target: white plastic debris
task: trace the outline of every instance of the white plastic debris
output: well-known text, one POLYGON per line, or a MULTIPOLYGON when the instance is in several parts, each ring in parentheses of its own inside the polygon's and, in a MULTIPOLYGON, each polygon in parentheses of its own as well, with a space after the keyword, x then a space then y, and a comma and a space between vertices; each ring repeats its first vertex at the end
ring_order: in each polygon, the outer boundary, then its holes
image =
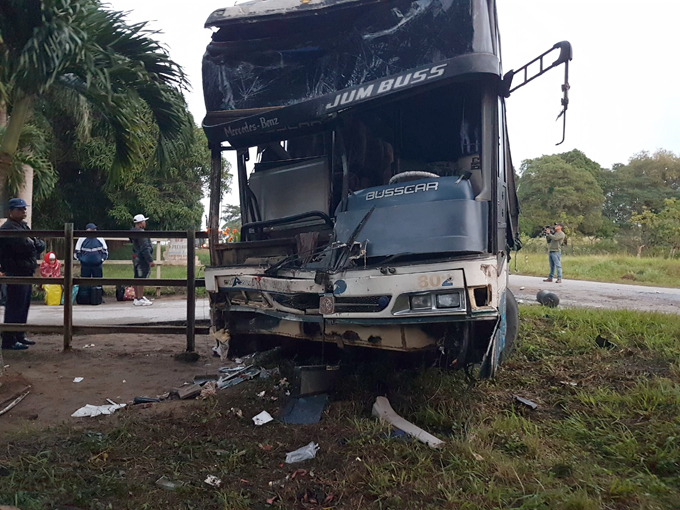
POLYGON ((296 450, 292 452, 287 453, 286 456, 285 463, 290 464, 310 459, 315 458, 316 454, 319 449, 319 445, 312 441, 307 445, 296 450))
POLYGON ((267 412, 266 411, 262 411, 262 412, 252 418, 253 421, 256 426, 260 426, 272 421, 273 421, 273 417, 267 412))
POLYGON ((93 417, 101 415, 107 415, 111 414, 117 410, 122 408, 126 406, 126 404, 120 404, 112 403, 114 404, 103 405, 97 406, 88 404, 82 407, 76 411, 70 416, 75 417, 93 417))
POLYGON ((78 383, 83 381, 85 379, 82 377, 75 377, 73 381, 74 383, 78 383))
POLYGON ((381 421, 390 423, 396 428, 414 437, 418 440, 434 448, 442 447, 444 442, 404 419, 395 412, 391 406, 389 400, 385 397, 377 397, 372 409, 372 414, 380 419, 381 421))
POLYGON ((265 392, 264 390, 256 394, 259 398, 263 398, 265 396, 265 392))
POLYGON ((523 286, 519 288, 520 292, 522 290, 525 290, 525 287, 523 286))
POLYGON ((222 483, 221 479, 213 475, 208 475, 204 482, 209 485, 218 488, 220 487, 222 483))

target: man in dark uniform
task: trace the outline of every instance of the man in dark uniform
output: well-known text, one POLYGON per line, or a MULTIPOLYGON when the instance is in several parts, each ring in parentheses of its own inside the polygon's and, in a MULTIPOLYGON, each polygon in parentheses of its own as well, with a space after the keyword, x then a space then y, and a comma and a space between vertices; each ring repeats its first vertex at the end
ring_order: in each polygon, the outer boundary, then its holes
MULTIPOLYGON (((45 243, 37 238, 27 237, 0 237, 0 271, 7 276, 33 276, 38 265, 36 260, 45 248, 45 243)), ((30 303, 32 286, 28 284, 8 284, 4 323, 26 324, 30 303)), ((31 230, 25 221, 27 204, 22 198, 14 198, 9 201, 9 211, 8 218, 0 229, 5 230, 31 230)), ((2 349, 22 350, 35 343, 25 337, 24 332, 2 332, 2 349)))

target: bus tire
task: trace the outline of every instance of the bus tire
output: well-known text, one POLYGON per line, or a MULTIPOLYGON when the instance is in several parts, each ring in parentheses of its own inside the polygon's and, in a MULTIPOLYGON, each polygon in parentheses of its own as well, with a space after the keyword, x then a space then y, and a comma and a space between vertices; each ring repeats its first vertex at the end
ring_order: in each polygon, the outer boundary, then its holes
POLYGON ((516 347, 519 329, 519 313, 518 304, 512 292, 508 288, 506 291, 506 327, 505 346, 500 357, 500 361, 503 362, 510 357, 516 347))

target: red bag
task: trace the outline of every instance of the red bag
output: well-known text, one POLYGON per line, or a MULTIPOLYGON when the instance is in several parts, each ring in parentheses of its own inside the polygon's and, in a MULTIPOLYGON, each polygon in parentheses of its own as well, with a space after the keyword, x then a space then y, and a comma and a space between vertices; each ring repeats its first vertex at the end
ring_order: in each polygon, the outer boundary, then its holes
POLYGON ((124 297, 123 301, 132 301, 136 298, 135 297, 134 287, 126 287, 125 290, 124 297))

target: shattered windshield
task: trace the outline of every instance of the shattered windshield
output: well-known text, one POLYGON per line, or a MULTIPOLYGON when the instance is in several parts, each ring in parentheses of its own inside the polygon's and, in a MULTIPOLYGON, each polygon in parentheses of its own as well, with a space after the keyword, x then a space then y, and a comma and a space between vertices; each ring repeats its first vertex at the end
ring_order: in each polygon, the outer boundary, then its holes
POLYGON ((233 24, 216 31, 203 59, 203 74, 206 109, 212 111, 287 106, 404 71, 472 52, 474 39, 472 0, 419 0, 415 2, 399 0, 395 2, 361 5, 325 16, 321 13, 314 16, 268 20, 249 19, 241 24, 233 24))

